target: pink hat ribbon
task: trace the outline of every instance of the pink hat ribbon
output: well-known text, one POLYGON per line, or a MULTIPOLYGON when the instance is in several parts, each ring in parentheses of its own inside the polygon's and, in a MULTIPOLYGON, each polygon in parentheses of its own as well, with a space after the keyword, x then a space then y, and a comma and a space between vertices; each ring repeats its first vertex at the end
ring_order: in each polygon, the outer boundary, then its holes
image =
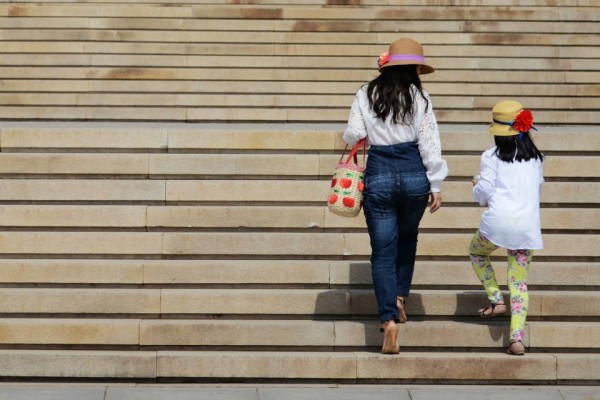
POLYGON ((383 53, 379 58, 378 62, 378 66, 381 67, 389 62, 402 61, 413 61, 421 63, 424 63, 425 57, 421 55, 415 54, 394 54, 390 55, 387 53, 383 53))

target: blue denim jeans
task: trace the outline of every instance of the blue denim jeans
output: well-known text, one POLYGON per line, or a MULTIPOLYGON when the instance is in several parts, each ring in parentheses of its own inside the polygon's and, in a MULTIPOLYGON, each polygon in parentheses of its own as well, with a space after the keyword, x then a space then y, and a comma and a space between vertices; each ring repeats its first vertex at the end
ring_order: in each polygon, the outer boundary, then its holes
POLYGON ((365 173, 364 210, 372 249, 371 262, 373 282, 381 323, 392 319, 398 321, 399 314, 396 302, 397 296, 409 297, 415 262, 419 224, 428 203, 430 187, 425 168, 419 153, 417 143, 403 143, 388 146, 371 146, 365 173))

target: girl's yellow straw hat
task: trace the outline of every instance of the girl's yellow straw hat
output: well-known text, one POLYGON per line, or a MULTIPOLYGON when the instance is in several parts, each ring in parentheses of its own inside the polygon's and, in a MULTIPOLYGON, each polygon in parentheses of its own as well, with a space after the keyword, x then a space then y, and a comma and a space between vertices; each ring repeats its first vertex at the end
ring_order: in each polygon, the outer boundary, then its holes
POLYGON ((524 110, 522 104, 513 100, 505 100, 496 104, 492 110, 493 122, 489 128, 489 133, 495 136, 511 136, 529 132, 532 129, 537 130, 533 126, 533 116, 530 110, 524 110))

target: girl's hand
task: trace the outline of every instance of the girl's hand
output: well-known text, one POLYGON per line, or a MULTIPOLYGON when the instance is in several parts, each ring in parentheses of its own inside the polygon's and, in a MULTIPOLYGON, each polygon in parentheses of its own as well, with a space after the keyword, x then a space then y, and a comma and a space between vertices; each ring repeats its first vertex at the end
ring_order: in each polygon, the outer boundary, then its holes
POLYGON ((442 197, 441 192, 432 192, 431 195, 430 213, 433 213, 440 209, 442 201, 442 197))

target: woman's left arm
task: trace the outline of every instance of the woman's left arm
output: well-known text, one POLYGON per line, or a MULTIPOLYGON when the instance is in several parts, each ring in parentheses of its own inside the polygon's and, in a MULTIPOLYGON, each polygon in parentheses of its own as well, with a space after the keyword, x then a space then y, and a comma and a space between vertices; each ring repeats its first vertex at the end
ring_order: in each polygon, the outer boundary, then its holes
POLYGON ((441 151, 441 143, 438 125, 433 110, 432 104, 427 93, 424 91, 424 98, 416 91, 415 96, 417 100, 418 108, 420 115, 420 122, 418 127, 418 143, 419 151, 427 172, 427 176, 430 183, 432 193, 441 192, 441 184, 448 174, 448 167, 446 161, 442 158, 441 151))
POLYGON ((360 140, 366 137, 367 133, 364 119, 361 112, 360 105, 360 91, 363 89, 359 89, 355 96, 354 100, 351 107, 348 123, 343 135, 343 139, 348 145, 353 146, 360 140))

